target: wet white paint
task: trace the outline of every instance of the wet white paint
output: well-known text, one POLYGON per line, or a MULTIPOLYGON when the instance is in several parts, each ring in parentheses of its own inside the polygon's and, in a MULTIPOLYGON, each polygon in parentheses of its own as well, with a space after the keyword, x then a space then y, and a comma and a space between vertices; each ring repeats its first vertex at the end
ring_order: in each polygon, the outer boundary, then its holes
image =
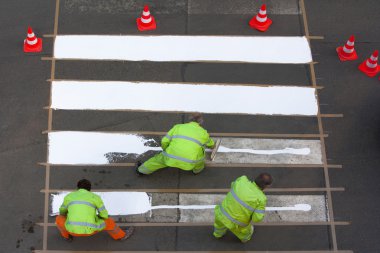
POLYGON ((236 149, 228 148, 223 146, 219 146, 218 152, 225 153, 241 153, 260 154, 265 155, 284 154, 307 155, 310 154, 310 148, 302 148, 298 149, 292 148, 287 148, 275 150, 264 150, 244 149, 236 149))
POLYGON ((49 162, 55 164, 108 164, 109 162, 106 156, 107 153, 116 152, 138 155, 142 154, 150 150, 157 151, 162 151, 161 147, 152 147, 151 144, 159 145, 153 139, 131 134, 98 133, 94 132, 85 132, 64 131, 49 133, 49 162))
MULTIPOLYGON (((121 153, 125 156, 133 156, 129 158, 134 159, 148 151, 163 151, 157 142, 151 138, 133 134, 111 133, 92 132, 70 131, 57 131, 48 134, 49 143, 48 141, 49 153, 48 162, 52 164, 109 164, 111 160, 107 159, 107 154, 114 153, 121 153)), ((288 154, 304 156, 310 153, 310 148, 291 148, 259 150, 256 149, 242 148, 235 149, 222 146, 218 150, 225 155, 229 153, 251 154, 262 154, 267 155, 288 154)), ((237 139, 245 142, 246 139, 237 139)), ((206 151, 211 153, 211 150, 206 151)), ((241 157, 236 159, 242 159, 241 157)))
POLYGON ((314 88, 286 86, 273 86, 265 87, 251 86, 203 84, 164 83, 142 82, 91 81, 52 81, 52 108, 64 110, 125 110, 197 112, 222 114, 222 113, 245 114, 282 115, 302 115, 313 116, 317 115, 318 109, 314 88))
MULTIPOLYGON (((153 206, 152 205, 151 210, 158 209, 191 209, 195 210, 200 209, 214 209, 216 205, 160 205, 158 206, 153 206)), ((266 207, 265 211, 310 211, 311 209, 311 205, 307 204, 297 204, 293 206, 277 207, 266 207)))
POLYGON ((110 60, 147 61, 175 61, 180 62, 187 61, 211 61, 234 62, 267 63, 308 63, 312 61, 311 51, 306 37, 294 37, 246 36, 244 37, 234 36, 136 36, 81 35, 60 35, 55 38, 54 53, 54 57, 60 59, 87 59, 110 60))
MULTIPOLYGON (((187 210, 214 209, 216 205, 164 205, 152 206, 152 200, 146 192, 93 192, 99 195, 102 199, 107 210, 110 215, 126 215, 143 214, 152 210, 159 209, 185 209, 187 210)), ((63 202, 64 198, 69 192, 59 192, 61 193, 51 194, 51 210, 50 215, 59 215, 59 209, 63 202)), ((275 207, 267 207, 265 211, 310 211, 312 207, 308 204, 297 204, 293 206, 275 207)))

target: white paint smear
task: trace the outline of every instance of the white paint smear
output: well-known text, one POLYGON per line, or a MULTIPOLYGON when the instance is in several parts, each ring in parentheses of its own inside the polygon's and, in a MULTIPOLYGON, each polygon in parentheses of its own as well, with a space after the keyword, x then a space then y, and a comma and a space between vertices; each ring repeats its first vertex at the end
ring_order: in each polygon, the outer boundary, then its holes
POLYGON ((308 63, 312 61, 311 51, 306 37, 289 37, 249 36, 251 37, 227 36, 120 36, 98 35, 63 35, 55 37, 54 53, 54 57, 60 59, 86 59, 109 60, 148 61, 164 61, 168 62, 173 61, 179 62, 198 61, 245 62, 254 63, 308 63))
POLYGON ((132 82, 101 81, 52 81, 52 108, 66 110, 121 110, 166 111, 196 112, 222 114, 222 113, 276 115, 302 115, 313 116, 317 115, 318 107, 314 88, 287 86, 273 86, 265 87, 230 85, 192 84, 172 83, 132 82))
POLYGON ((218 150, 218 152, 225 153, 243 153, 260 154, 265 155, 284 154, 291 154, 302 155, 306 155, 310 154, 310 148, 302 148, 298 149, 292 148, 287 148, 276 150, 263 150, 243 149, 233 149, 222 146, 220 146, 218 150))
MULTIPOLYGON (((94 192, 101 197, 107 210, 110 215, 126 215, 143 214, 151 210, 160 209, 206 209, 213 209, 216 205, 165 205, 151 206, 151 199, 146 192, 94 192)), ((64 198, 69 192, 62 192, 55 194, 51 194, 51 210, 50 215, 59 215, 59 209, 63 202, 64 198)), ((297 204, 293 206, 275 207, 267 207, 265 211, 310 211, 312 207, 308 204, 297 204)))
MULTIPOLYGON (((154 139, 132 134, 111 133, 63 131, 49 133, 49 156, 48 161, 52 164, 110 164, 107 154, 114 153, 123 153, 125 156, 132 155, 136 158, 148 151, 162 151, 161 147, 156 147, 160 145, 154 139)), ((218 151, 225 153, 240 153, 263 154, 268 155, 285 154, 306 155, 310 153, 310 148, 287 148, 275 150, 270 150, 240 149, 236 149, 224 147, 220 147, 218 151)), ((211 152, 211 150, 206 151, 211 152)))

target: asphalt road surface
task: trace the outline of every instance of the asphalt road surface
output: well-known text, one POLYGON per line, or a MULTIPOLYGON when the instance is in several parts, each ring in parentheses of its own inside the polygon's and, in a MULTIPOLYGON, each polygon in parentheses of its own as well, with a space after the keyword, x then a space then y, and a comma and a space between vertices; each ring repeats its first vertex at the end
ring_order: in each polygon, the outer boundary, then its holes
MULTIPOLYGON (((356 68, 376 49, 380 49, 380 2, 375 0, 267 0, 268 15, 274 23, 265 34, 251 29, 247 23, 257 12, 262 2, 243 0, 167 0, 157 1, 97 0, 37 0, 31 1, 7 0, 0 3, 0 193, 2 205, 0 212, 3 234, 0 238, 0 252, 55 252, 98 251, 105 252, 164 251, 321 252, 380 252, 379 185, 380 143, 380 79, 366 76, 356 68), (222 83, 228 85, 248 85, 313 87, 317 89, 318 116, 284 115, 204 114, 206 129, 216 137, 312 140, 318 141, 321 156, 319 164, 283 162, 279 165, 270 160, 265 163, 213 164, 198 176, 169 167, 148 177, 137 177, 133 169, 133 159, 121 159, 110 165, 89 164, 85 165, 72 164, 60 165, 49 163, 48 137, 51 131, 71 131, 116 133, 137 132, 160 136, 173 125, 187 121, 188 113, 123 110, 54 110, 50 107, 52 80, 128 81, 194 83, 222 83), (213 237, 211 224, 178 222, 179 211, 159 210, 152 219, 159 222, 138 222, 134 236, 123 242, 115 242, 104 232, 88 238, 77 238, 71 243, 64 242, 54 225, 54 218, 49 216, 50 194, 74 188, 80 178, 92 180, 94 191, 146 191, 158 194, 154 204, 178 204, 181 190, 187 193, 223 193, 227 191, 231 181, 242 175, 253 177, 264 171, 272 174, 275 180, 269 195, 308 195, 323 196, 327 220, 319 223, 307 218, 298 223, 285 221, 281 223, 268 220, 256 226, 253 240, 243 245, 231 233, 219 240, 213 237), (211 62, 65 60, 54 59, 53 49, 55 37, 59 35, 143 35, 163 35, 272 36, 307 36, 314 62, 302 64, 211 62), (137 30, 135 20, 140 15, 145 2, 150 5, 152 15, 157 19, 157 30, 141 33, 137 30), (37 36, 43 38, 43 53, 25 54, 22 49, 28 25, 32 26, 37 36), (355 46, 359 60, 341 63, 334 49, 344 44, 351 34, 356 36, 355 46), (159 195, 169 189, 171 193, 159 195)), ((133 220, 119 215, 116 220, 123 225, 133 220)), ((143 100, 145 93, 133 94, 143 100)), ((209 102, 213 104, 213 94, 209 94, 209 102)), ((225 104, 235 103, 226 97, 225 104)))

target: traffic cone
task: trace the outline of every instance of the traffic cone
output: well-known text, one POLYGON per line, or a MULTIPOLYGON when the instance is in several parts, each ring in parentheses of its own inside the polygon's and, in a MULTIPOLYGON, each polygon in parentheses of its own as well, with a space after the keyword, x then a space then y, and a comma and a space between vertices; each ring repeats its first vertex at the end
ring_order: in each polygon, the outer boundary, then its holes
POLYGON ((366 60, 359 65, 359 70, 366 74, 367 76, 374 77, 380 70, 380 69, 377 63, 378 59, 378 50, 375 50, 371 56, 371 57, 366 60))
POLYGON ((358 58, 357 54, 354 48, 354 45, 355 37, 352 35, 343 47, 342 46, 337 48, 336 49, 337 52, 340 60, 342 61, 355 60, 358 58))
POLYGON ((258 30, 262 32, 265 32, 269 27, 272 23, 272 20, 267 17, 266 10, 266 6, 267 5, 263 4, 260 9, 258 14, 255 16, 249 21, 249 25, 253 28, 258 30))
POLYGON ((154 18, 150 13, 148 5, 145 5, 142 14, 141 18, 138 18, 136 19, 137 25, 138 30, 143 31, 156 29, 156 23, 154 18))
POLYGON ((31 27, 29 25, 28 30, 27 38, 24 41, 24 52, 28 53, 31 52, 41 52, 42 50, 42 39, 36 37, 31 27))

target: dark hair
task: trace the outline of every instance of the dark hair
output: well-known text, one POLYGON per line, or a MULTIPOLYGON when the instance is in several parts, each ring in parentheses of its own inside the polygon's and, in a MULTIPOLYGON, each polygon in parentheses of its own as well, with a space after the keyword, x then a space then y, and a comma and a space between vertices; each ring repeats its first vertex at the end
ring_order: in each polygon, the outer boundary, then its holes
POLYGON ((258 187, 262 189, 264 189, 272 184, 273 180, 270 174, 266 173, 261 173, 257 178, 256 176, 255 182, 258 187))
POLYGON ((87 191, 91 191, 91 182, 89 180, 85 179, 80 179, 82 180, 78 181, 77 186, 78 189, 86 189, 87 191))
POLYGON ((204 123, 203 122, 203 119, 202 114, 198 113, 194 113, 190 115, 189 120, 192 122, 196 122, 200 124, 204 123))

